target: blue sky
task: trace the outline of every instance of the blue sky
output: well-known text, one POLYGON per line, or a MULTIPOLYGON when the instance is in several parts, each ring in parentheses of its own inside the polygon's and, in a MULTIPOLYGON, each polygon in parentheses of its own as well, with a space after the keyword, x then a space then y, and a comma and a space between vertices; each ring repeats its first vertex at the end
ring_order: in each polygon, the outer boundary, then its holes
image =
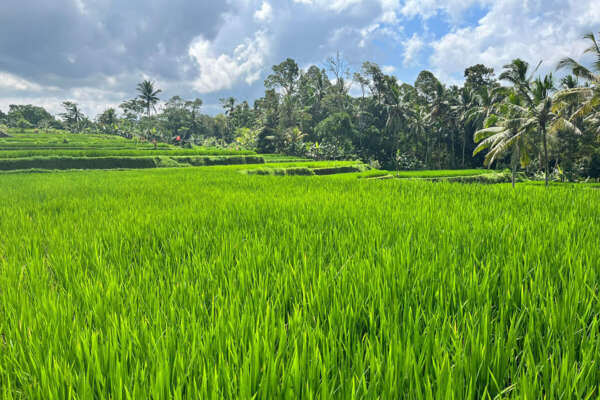
POLYGON ((402 81, 412 83, 421 70, 428 68, 447 84, 461 84, 465 67, 481 62, 498 70, 516 56, 533 63, 544 60, 541 72, 552 72, 558 60, 566 55, 579 59, 586 44, 581 38, 585 32, 600 32, 600 7, 595 0, 230 0, 223 1, 157 0, 3 0, 3 10, 0 14, 0 109, 6 110, 9 104, 38 103, 57 113, 63 100, 76 101, 91 116, 134 96, 137 81, 153 79, 163 91, 163 101, 176 94, 189 99, 198 97, 204 100, 204 111, 211 114, 219 112, 218 98, 229 96, 252 101, 263 94, 263 82, 272 65, 292 56, 304 69, 312 64, 321 65, 339 50, 351 67, 357 70, 363 61, 374 61, 402 81))

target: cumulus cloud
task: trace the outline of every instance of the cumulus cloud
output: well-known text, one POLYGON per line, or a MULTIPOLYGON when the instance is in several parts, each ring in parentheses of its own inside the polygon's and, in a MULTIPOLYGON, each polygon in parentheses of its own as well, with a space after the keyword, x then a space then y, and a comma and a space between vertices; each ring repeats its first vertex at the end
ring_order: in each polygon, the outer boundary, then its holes
POLYGON ((395 73, 396 71, 396 67, 391 65, 383 65, 381 68, 382 72, 383 72, 386 74, 391 75, 395 73))
POLYGON ((581 36, 587 31, 599 29, 600 9, 592 0, 296 0, 289 1, 253 0, 200 1, 178 0, 3 0, 0 21, 0 108, 9 101, 39 103, 59 111, 61 100, 77 100, 89 115, 136 95, 135 85, 145 77, 156 81, 162 90, 161 97, 165 100, 176 94, 189 98, 201 96, 207 105, 217 104, 220 97, 232 96, 251 101, 264 93, 262 82, 272 66, 291 56, 302 66, 313 63, 322 66, 325 59, 340 50, 352 68, 359 68, 364 60, 374 61, 403 81, 414 81, 419 67, 432 70, 441 78, 454 82, 461 79, 464 68, 479 62, 498 68, 518 55, 533 63, 542 58, 549 67, 564 55, 578 56, 582 48, 581 36), (474 14, 484 17, 474 21, 474 14))
POLYGON ((271 22, 271 21, 273 17, 273 9, 269 2, 263 1, 261 8, 257 10, 254 14, 254 19, 259 22, 271 22))
POLYGON ((27 91, 41 91, 41 86, 35 83, 31 82, 12 74, 4 72, 0 72, 0 89, 4 90, 27 91))
POLYGON ((415 32, 411 37, 404 42, 403 64, 406 66, 415 65, 421 52, 426 45, 426 43, 422 37, 415 32))
POLYGON ((486 15, 474 26, 464 28, 448 33, 432 44, 433 50, 430 60, 432 68, 449 78, 461 76, 465 68, 474 64, 481 63, 494 67, 498 72, 503 65, 518 57, 535 64, 540 60, 544 61, 544 71, 552 71, 560 59, 566 56, 579 56, 586 45, 581 39, 583 33, 598 28, 597 24, 600 19, 600 7, 595 6, 595 0, 547 0, 541 1, 497 0, 486 15))
POLYGON ((222 53, 218 54, 211 42, 200 37, 191 44, 189 54, 195 61, 199 69, 199 76, 194 80, 193 84, 196 90, 201 93, 210 93, 225 89, 230 89, 235 84, 243 80, 249 85, 258 80, 270 50, 270 44, 265 31, 257 31, 252 40, 248 39, 234 49, 231 55, 222 53))
POLYGON ((332 10, 336 12, 341 12, 348 9, 354 5, 361 3, 361 0, 294 0, 295 3, 332 10))
POLYGON ((452 21, 458 21, 466 10, 476 5, 483 6, 489 5, 495 2, 492 0, 406 0, 402 6, 400 11, 403 16, 413 18, 418 16, 424 19, 427 19, 439 14, 442 13, 450 17, 452 21))

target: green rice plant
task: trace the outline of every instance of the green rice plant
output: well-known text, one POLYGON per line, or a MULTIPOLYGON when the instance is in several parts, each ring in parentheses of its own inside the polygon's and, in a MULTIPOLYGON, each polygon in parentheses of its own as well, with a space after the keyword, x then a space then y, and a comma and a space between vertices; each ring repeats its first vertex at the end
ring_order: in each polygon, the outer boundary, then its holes
POLYGON ((64 156, 19 158, 0 159, 0 171, 38 169, 56 170, 79 169, 135 169, 189 166, 233 165, 246 164, 261 164, 265 162, 261 157, 255 156, 224 156, 212 157, 202 156, 185 157, 177 156, 173 157, 161 156, 131 157, 68 157, 64 156))
POLYGON ((17 158, 42 157, 49 156, 82 157, 96 157, 119 156, 128 157, 151 156, 218 156, 241 155, 255 155, 255 153, 248 151, 233 151, 229 150, 205 148, 191 149, 160 149, 156 150, 152 149, 109 149, 103 148, 96 150, 52 149, 48 150, 8 150, 0 151, 0 159, 17 158))
POLYGON ((543 187, 521 183, 516 191, 508 185, 462 185, 424 180, 361 180, 343 175, 318 178, 241 175, 236 171, 250 166, 217 166, 210 168, 177 168, 119 171, 75 171, 46 174, 0 174, 0 397, 10 399, 266 398, 397 399, 597 398, 600 393, 600 266, 600 191, 576 185, 543 187))

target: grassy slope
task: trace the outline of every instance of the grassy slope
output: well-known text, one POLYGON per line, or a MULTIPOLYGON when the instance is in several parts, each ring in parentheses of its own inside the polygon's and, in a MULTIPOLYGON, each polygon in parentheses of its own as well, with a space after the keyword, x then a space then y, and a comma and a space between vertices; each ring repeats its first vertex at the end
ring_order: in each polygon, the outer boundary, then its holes
POLYGON ((80 397, 117 398, 125 393, 135 398, 182 396, 245 398, 317 397, 352 398, 438 398, 453 394, 455 398, 516 397, 580 398, 597 393, 600 380, 599 271, 600 191, 520 186, 516 192, 507 185, 486 186, 404 181, 255 177, 237 174, 231 166, 206 169, 173 169, 117 172, 91 171, 53 174, 0 176, 0 393, 25 398, 65 398, 76 393, 80 397))
POLYGON ((90 150, 57 149, 47 150, 10 150, 0 151, 0 159, 15 158, 43 157, 50 156, 81 157, 95 157, 120 156, 124 157, 149 156, 184 156, 207 155, 254 155, 256 152, 248 151, 241 151, 210 148, 200 148, 186 149, 174 148, 172 149, 120 149, 108 150, 104 149, 90 150))

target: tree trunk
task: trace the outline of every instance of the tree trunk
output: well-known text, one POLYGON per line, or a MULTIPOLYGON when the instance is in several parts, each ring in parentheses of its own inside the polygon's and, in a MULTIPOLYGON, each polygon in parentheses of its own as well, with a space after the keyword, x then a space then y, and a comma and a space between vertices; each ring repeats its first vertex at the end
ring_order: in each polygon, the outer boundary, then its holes
POLYGON ((425 163, 426 167, 429 167, 428 160, 429 162, 429 156, 428 158, 429 152, 429 138, 430 137, 426 136, 426 141, 425 139, 426 144, 425 153, 425 163))
POLYGON ((450 137, 451 155, 451 159, 450 164, 452 168, 455 168, 456 164, 456 157, 455 140, 455 136, 454 134, 455 132, 453 128, 450 132, 450 137))
POLYGON ((513 190, 515 187, 516 177, 516 173, 517 165, 519 161, 520 157, 519 146, 516 142, 515 149, 513 152, 512 169, 512 184, 513 190))
POLYGON ((543 144, 544 148, 544 153, 545 173, 545 184, 547 188, 549 183, 549 181, 548 183, 549 175, 549 162, 548 157, 547 142, 546 131, 545 127, 542 127, 543 144))
POLYGON ((463 136, 462 151, 462 168, 466 167, 465 166, 465 158, 466 140, 466 127, 463 132, 463 136))

